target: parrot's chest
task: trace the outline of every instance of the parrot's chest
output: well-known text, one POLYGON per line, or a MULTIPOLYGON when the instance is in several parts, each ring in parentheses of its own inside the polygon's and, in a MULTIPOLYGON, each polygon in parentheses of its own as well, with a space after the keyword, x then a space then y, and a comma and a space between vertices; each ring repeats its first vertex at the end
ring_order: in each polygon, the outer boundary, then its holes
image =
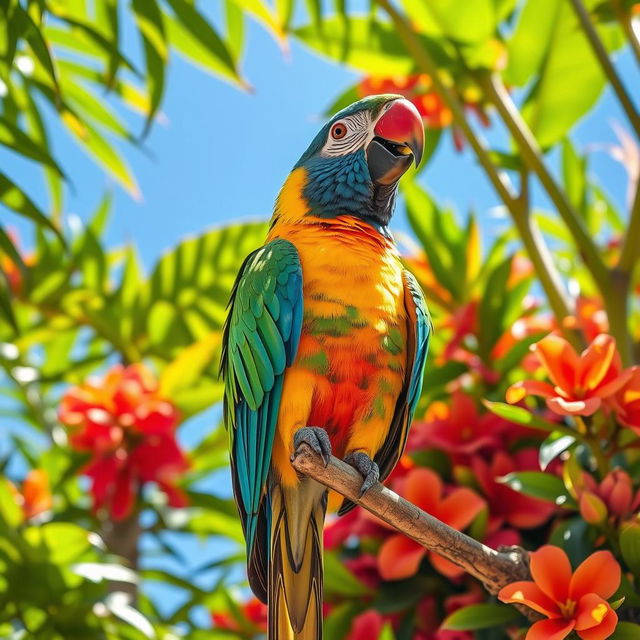
POLYGON ((356 423, 364 423, 374 417, 390 421, 392 409, 402 387, 407 361, 407 322, 401 264, 393 247, 385 247, 357 234, 339 234, 326 233, 290 238, 299 251, 303 276, 304 316, 300 345, 294 367, 304 369, 314 376, 315 385, 309 424, 325 427, 334 439, 347 434, 356 423))

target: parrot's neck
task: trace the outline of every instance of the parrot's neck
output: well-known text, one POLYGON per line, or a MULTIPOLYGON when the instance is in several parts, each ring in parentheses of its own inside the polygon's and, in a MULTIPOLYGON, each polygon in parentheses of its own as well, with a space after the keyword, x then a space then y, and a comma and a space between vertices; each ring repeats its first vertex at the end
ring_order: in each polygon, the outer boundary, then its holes
POLYGON ((370 181, 364 153, 356 153, 342 159, 317 157, 305 165, 294 169, 283 186, 277 200, 271 224, 275 225, 279 222, 305 224, 313 224, 319 221, 329 222, 333 218, 352 216, 368 224, 385 237, 391 238, 387 225, 394 207, 397 188, 396 184, 385 187, 372 188, 370 181))

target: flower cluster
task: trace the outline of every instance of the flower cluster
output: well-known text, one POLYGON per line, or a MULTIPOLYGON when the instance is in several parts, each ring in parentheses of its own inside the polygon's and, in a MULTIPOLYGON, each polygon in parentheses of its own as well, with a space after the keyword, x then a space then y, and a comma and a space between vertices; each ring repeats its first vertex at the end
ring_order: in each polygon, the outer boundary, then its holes
POLYGON ((550 334, 531 347, 552 384, 539 380, 526 380, 515 383, 507 391, 507 401, 515 404, 528 395, 544 396, 548 408, 559 415, 590 416, 599 410, 614 411, 620 421, 640 433, 640 367, 631 367, 623 370, 614 338, 606 334, 598 334, 580 356, 566 339, 558 335, 550 334))
POLYGON ((158 384, 149 370, 139 363, 127 367, 115 366, 101 379, 92 379, 68 390, 62 399, 59 411, 59 419, 67 428, 71 445, 75 450, 90 453, 90 459, 82 472, 92 480, 91 491, 96 512, 105 508, 115 520, 126 518, 132 512, 137 496, 144 483, 155 482, 165 493, 171 506, 186 506, 186 497, 177 485, 180 476, 188 467, 187 461, 176 440, 175 431, 179 418, 177 410, 169 401, 160 395, 158 384))

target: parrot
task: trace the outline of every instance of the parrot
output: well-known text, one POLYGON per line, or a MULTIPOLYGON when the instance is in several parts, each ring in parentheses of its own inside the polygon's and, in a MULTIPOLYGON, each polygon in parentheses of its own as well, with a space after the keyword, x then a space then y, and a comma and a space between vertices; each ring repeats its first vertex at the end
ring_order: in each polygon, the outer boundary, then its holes
MULTIPOLYGON (((290 172, 277 197, 264 245, 246 256, 232 289, 224 328, 220 370, 224 385, 224 420, 228 430, 233 491, 246 541, 248 582, 255 595, 268 606, 268 640, 322 640, 323 530, 328 498, 328 488, 310 478, 299 475, 290 464, 293 453, 304 441, 327 462, 333 454, 356 468, 363 477, 361 495, 390 474, 403 452, 419 397, 432 326, 423 293, 415 278, 404 267, 388 226, 394 210, 399 179, 413 163, 419 165, 424 149, 424 124, 414 104, 398 94, 368 96, 339 111, 324 125, 290 172)), ((338 512, 342 516, 357 505, 345 498, 338 512)))

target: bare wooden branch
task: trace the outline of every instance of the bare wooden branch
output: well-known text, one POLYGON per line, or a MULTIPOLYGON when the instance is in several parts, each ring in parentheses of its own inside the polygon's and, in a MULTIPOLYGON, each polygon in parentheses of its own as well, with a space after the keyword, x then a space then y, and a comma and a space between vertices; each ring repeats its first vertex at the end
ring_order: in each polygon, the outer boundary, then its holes
MULTIPOLYGON (((497 551, 452 528, 391 491, 378 482, 360 498, 359 493, 363 480, 358 471, 332 455, 326 468, 321 457, 312 450, 306 443, 302 443, 292 458, 292 465, 299 472, 336 491, 364 508, 385 522, 431 551, 435 552, 459 566, 482 583, 491 594, 495 594, 503 587, 515 581, 530 579, 528 553, 520 547, 508 547, 497 551)), ((518 608, 531 620, 539 619, 538 614, 524 606, 518 608)))

